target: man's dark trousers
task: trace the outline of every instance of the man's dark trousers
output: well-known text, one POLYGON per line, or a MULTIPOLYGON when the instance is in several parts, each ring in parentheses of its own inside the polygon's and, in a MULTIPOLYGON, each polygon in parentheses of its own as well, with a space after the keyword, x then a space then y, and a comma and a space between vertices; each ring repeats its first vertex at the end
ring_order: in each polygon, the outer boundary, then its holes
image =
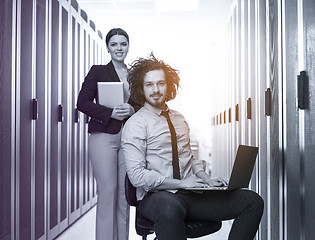
POLYGON ((196 193, 189 191, 180 190, 175 194, 165 191, 160 191, 147 194, 144 199, 140 201, 139 208, 142 215, 154 222, 154 230, 159 240, 182 240, 187 239, 185 231, 185 225, 184 221, 188 219, 193 220, 202 220, 221 221, 234 219, 232 227, 229 236, 228 240, 251 240, 255 237, 263 212, 264 204, 262 198, 256 193, 251 190, 243 190, 220 191, 204 191, 201 193, 196 193))

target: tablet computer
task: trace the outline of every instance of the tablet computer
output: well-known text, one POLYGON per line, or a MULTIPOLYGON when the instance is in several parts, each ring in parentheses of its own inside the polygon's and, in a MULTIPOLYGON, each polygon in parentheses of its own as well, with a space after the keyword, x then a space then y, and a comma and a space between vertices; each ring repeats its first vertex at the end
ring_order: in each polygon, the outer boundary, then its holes
POLYGON ((113 108, 123 103, 124 103, 124 101, 123 82, 99 82, 97 83, 98 91, 98 103, 109 108, 113 108))

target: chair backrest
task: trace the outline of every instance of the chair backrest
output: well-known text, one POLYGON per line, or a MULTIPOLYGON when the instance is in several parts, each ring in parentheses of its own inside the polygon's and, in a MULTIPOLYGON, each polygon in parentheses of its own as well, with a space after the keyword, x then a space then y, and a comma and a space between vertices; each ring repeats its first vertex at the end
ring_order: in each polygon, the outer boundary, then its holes
POLYGON ((138 202, 136 196, 136 189, 132 184, 129 179, 127 174, 126 173, 125 180, 125 195, 127 203, 131 206, 135 206, 136 207, 138 206, 138 202))

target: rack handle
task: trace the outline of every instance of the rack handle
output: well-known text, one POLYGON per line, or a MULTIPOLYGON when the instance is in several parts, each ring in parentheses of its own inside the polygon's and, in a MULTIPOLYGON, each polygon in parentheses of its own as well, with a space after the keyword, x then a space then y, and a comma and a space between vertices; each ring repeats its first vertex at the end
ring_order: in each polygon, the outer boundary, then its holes
POLYGON ((74 119, 75 123, 79 123, 79 111, 76 107, 74 110, 74 119))
POLYGON ((300 109, 302 110, 307 108, 307 101, 306 96, 308 96, 308 77, 306 71, 301 71, 299 75, 297 77, 297 89, 298 105, 298 109, 300 109))
POLYGON ((247 114, 247 119, 251 119, 251 114, 252 116, 251 109, 251 98, 248 98, 247 101, 247 112, 246 116, 247 114))
POLYGON ((265 92, 265 116, 271 116, 271 90, 272 89, 268 88, 267 89, 265 92))
POLYGON ((35 98, 33 98, 32 101, 32 120, 38 120, 38 100, 35 98))
POLYGON ((64 111, 63 106, 64 105, 60 104, 58 106, 58 122, 63 122, 64 120, 64 111))

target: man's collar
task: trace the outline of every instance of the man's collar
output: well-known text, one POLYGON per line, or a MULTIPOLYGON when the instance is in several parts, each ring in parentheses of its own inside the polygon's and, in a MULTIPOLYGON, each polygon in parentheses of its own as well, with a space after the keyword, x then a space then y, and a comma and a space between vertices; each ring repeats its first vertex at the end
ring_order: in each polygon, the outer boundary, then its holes
MULTIPOLYGON (((154 113, 158 115, 161 115, 162 109, 155 107, 146 102, 144 104, 144 108, 145 108, 149 111, 154 113)), ((169 109, 167 105, 166 104, 166 108, 162 111, 168 111, 169 109)))

